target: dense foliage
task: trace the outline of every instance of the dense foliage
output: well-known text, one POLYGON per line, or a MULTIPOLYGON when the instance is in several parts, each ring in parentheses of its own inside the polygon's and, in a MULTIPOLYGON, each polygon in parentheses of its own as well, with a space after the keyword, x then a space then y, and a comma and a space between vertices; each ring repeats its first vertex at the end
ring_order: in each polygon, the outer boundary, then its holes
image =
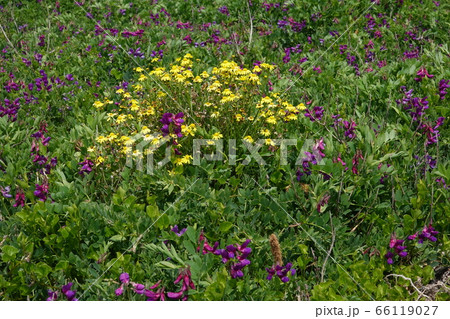
POLYGON ((449 4, 432 0, 300 1, 190 1, 142 0, 68 1, 33 0, 0 2, 0 300, 446 300, 450 299, 449 218, 450 151, 449 118, 449 4))

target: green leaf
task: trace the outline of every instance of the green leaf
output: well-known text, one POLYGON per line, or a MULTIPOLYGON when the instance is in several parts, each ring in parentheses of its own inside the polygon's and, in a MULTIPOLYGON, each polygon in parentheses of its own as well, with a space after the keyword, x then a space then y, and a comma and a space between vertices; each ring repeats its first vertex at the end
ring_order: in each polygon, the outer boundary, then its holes
POLYGON ((163 261, 156 263, 156 266, 160 268, 167 269, 177 269, 181 268, 180 266, 173 264, 167 261, 163 261))
POLYGON ((229 229, 230 230, 233 225, 231 222, 224 222, 220 224, 219 229, 222 233, 226 233, 229 229))
POLYGON ((126 238, 122 235, 119 234, 115 235, 109 238, 110 241, 117 242, 122 241, 126 238))

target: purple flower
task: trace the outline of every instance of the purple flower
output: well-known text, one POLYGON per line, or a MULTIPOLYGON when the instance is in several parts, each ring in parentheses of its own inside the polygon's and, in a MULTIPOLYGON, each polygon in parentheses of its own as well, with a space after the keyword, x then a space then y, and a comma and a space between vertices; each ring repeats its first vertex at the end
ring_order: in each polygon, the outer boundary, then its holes
POLYGON ((53 301, 57 300, 58 296, 58 295, 57 291, 48 290, 48 296, 47 301, 53 301))
POLYGON ((389 253, 388 251, 385 255, 386 260, 387 258, 387 263, 389 264, 393 264, 393 259, 394 255, 393 253, 389 251, 389 253))
POLYGON ((86 159, 82 162, 80 162, 77 164, 82 166, 79 171, 78 173, 82 176, 86 175, 84 174, 88 174, 91 172, 94 165, 94 163, 90 160, 88 159, 86 159))
POLYGON ((219 12, 228 16, 230 15, 229 11, 227 7, 228 6, 223 6, 218 9, 219 12))
POLYGON ((128 273, 123 273, 119 276, 119 280, 123 283, 128 283, 130 282, 130 278, 128 273))
POLYGON ((308 108, 304 115, 310 119, 310 121, 314 122, 314 121, 322 119, 324 110, 323 107, 317 106, 310 111, 308 108))
POLYGON ((414 80, 418 82, 422 81, 422 80, 425 76, 429 78, 433 78, 434 76, 435 75, 430 75, 427 70, 423 67, 417 72, 417 75, 418 77, 414 79, 414 80))
POLYGON ((41 201, 45 201, 47 198, 49 186, 48 185, 45 181, 42 185, 37 184, 35 185, 36 189, 34 192, 34 195, 41 201))
POLYGON ((10 192, 10 188, 11 187, 7 186, 4 188, 0 186, 0 192, 2 193, 3 197, 7 198, 11 198, 13 196, 8 192, 10 192))
POLYGON ((117 296, 118 296, 122 295, 124 290, 123 289, 123 285, 120 286, 120 287, 115 290, 116 297, 117 296))
POLYGON ((14 203, 13 207, 18 207, 20 205, 22 207, 24 207, 25 203, 25 196, 22 190, 20 190, 16 193, 15 200, 15 205, 14 203))
POLYGON ((285 266, 277 265, 270 268, 266 268, 267 273, 268 271, 268 276, 265 278, 268 280, 272 280, 273 276, 277 275, 283 283, 285 283, 289 282, 290 278, 288 277, 289 275, 293 276, 296 274, 296 270, 292 268, 292 263, 287 263, 285 266))
POLYGON ((450 83, 450 80, 441 79, 439 83, 439 95, 441 100, 442 100, 446 97, 445 96, 447 93, 446 89, 450 88, 449 81, 450 83))
POLYGON ((72 74, 68 74, 66 77, 67 80, 69 81, 73 81, 74 79, 72 74))
POLYGON ((145 289, 145 286, 142 284, 134 284, 134 288, 136 293, 139 294, 143 294, 145 289))
POLYGON ((425 240, 430 240, 428 241, 436 242, 437 240, 437 238, 435 237, 439 232, 435 230, 432 226, 432 224, 428 224, 430 225, 424 227, 421 233, 418 234, 418 239, 419 237, 418 243, 422 244, 425 240))
POLYGON ((179 237, 180 237, 186 232, 187 228, 183 228, 180 232, 178 225, 176 225, 170 230, 173 232, 179 237))
POLYGON ((173 133, 177 135, 177 136, 181 138, 183 136, 181 132, 181 124, 184 123, 184 114, 185 113, 181 112, 176 114, 175 115, 171 113, 164 113, 160 121, 163 125, 161 129, 162 134, 163 132, 163 136, 166 136, 170 134, 170 127, 172 126, 173 128, 173 133), (173 127, 174 124, 175 127, 173 127))
POLYGON ((343 124, 346 131, 344 133, 345 136, 351 139, 352 139, 357 136, 356 135, 355 132, 354 133, 356 127, 356 123, 353 121, 351 121, 351 123, 345 120, 341 122, 343 124))

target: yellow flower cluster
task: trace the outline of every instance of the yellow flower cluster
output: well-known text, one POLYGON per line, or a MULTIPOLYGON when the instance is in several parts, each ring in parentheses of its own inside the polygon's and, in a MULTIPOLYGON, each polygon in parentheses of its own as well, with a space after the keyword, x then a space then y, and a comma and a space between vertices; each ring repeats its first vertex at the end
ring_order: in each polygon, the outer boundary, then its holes
MULTIPOLYGON (((184 138, 191 137, 200 134, 205 138, 210 138, 208 145, 225 137, 220 131, 228 134, 230 130, 221 126, 230 121, 241 127, 249 126, 250 131, 245 130, 245 142, 253 143, 261 137, 267 146, 275 146, 273 139, 278 138, 280 124, 297 120, 302 111, 306 109, 304 104, 294 105, 281 98, 280 93, 273 93, 260 98, 260 84, 266 77, 265 72, 272 72, 277 67, 264 62, 250 69, 239 66, 235 61, 224 61, 210 71, 201 69, 194 63, 192 54, 185 54, 167 68, 156 64, 152 69, 138 67, 134 69, 137 73, 135 83, 128 89, 118 89, 115 96, 94 102, 93 106, 98 110, 106 112, 106 118, 113 131, 97 137, 95 146, 89 147, 88 151, 97 164, 116 161, 118 157, 133 156, 139 158, 154 151, 150 150, 140 151, 133 148, 133 144, 141 138, 155 147, 169 138, 177 142, 177 149, 181 151, 182 147, 179 143, 177 135, 171 133, 164 138, 160 131, 162 125, 159 121, 164 113, 176 113, 183 110, 175 111, 174 102, 183 108, 186 102, 185 121, 190 118, 201 125, 183 123, 180 128, 184 138), (155 86, 152 77, 161 82, 166 82, 165 88, 155 86), (209 127, 213 132, 205 131, 209 127), (186 100, 186 92, 190 94, 186 100)), ((178 166, 191 163, 192 155, 177 155, 173 163, 178 166)))
POLYGON ((193 64, 192 59, 193 58, 191 54, 186 54, 183 58, 179 58, 175 61, 180 63, 178 64, 172 65, 168 71, 163 67, 158 67, 151 71, 150 70, 150 75, 153 75, 161 79, 161 81, 168 82, 172 81, 173 82, 182 83, 186 86, 193 85, 189 80, 193 79, 193 82, 201 83, 202 81, 201 76, 194 77, 193 73, 191 69, 193 64))

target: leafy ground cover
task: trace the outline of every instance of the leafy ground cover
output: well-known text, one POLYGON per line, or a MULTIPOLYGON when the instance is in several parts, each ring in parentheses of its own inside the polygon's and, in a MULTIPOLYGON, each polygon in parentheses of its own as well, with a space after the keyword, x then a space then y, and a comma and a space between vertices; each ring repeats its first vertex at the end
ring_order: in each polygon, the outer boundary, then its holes
POLYGON ((0 300, 449 300, 449 235, 449 99, 450 79, 448 38, 449 5, 438 1, 377 0, 369 1, 185 1, 34 1, 1 2, 0 76, 0 300))

